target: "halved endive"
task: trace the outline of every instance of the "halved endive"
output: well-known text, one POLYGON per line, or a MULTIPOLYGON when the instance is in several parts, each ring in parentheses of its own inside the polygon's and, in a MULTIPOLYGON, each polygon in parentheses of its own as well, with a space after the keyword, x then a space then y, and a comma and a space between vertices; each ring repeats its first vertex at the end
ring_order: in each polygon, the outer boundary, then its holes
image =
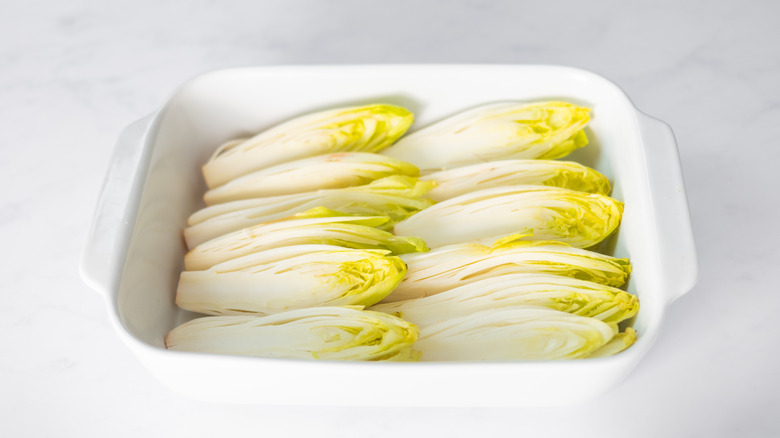
POLYGON ((389 217, 391 221, 381 227, 389 228, 397 222, 432 205, 435 201, 419 198, 436 184, 430 181, 419 181, 413 177, 394 175, 373 182, 363 186, 322 190, 297 194, 251 199, 218 204, 205 208, 191 215, 188 221, 189 227, 183 231, 188 247, 192 248, 215 237, 258 224, 285 218, 318 207, 324 207, 348 214, 383 216, 389 217))
POLYGON ((637 313, 639 306, 636 296, 619 289, 591 282, 561 276, 540 274, 510 274, 491 277, 436 294, 431 296, 372 306, 370 310, 396 314, 421 327, 433 325, 450 318, 465 316, 483 310, 496 309, 518 305, 532 305, 545 307, 577 315, 595 318, 605 322, 619 322, 632 317, 637 313))
POLYGON ((420 327, 420 336, 414 347, 421 352, 421 361, 541 360, 572 359, 587 357, 609 342, 617 332, 617 324, 603 322, 594 318, 584 317, 542 307, 519 305, 497 309, 480 311, 467 316, 453 318, 430 326, 420 327))
POLYGON ((342 108, 323 111, 299 117, 260 133, 249 139, 234 140, 221 145, 203 167, 203 172, 208 188, 216 188, 240 176, 274 165, 302 158, 331 153, 352 151, 365 152, 376 152, 391 144, 407 131, 413 121, 413 115, 407 110, 397 106, 381 104, 342 108))
POLYGON ((371 153, 349 152, 315 156, 280 164, 247 174, 206 192, 204 199, 207 205, 251 198, 292 194, 332 188, 340 188, 367 184, 372 181, 397 174, 415 177, 419 175, 419 170, 413 165, 382 155, 371 153))
POLYGON ((420 178, 436 182, 437 186, 425 196, 438 202, 478 190, 496 187, 515 185, 539 185, 559 187, 585 192, 606 195, 610 194, 610 184, 608 179, 599 172, 575 162, 550 160, 506 160, 500 161, 481 163, 433 173, 420 178))
POLYGON ((624 332, 618 333, 606 344, 589 355, 588 358, 607 357, 612 356, 630 347, 637 340, 637 333, 633 328, 627 327, 624 332))
POLYGON ((418 336, 418 329, 413 325, 399 318, 382 313, 341 307, 315 307, 285 312, 268 316, 215 316, 198 318, 178 326, 168 334, 165 341, 168 349, 210 353, 282 358, 337 360, 409 360, 414 358, 411 348, 418 336))
POLYGON ((587 144, 586 134, 582 130, 589 121, 589 109, 564 102, 551 102, 525 103, 514 102, 490 104, 472 109, 443 120, 408 135, 381 153, 414 164, 424 173, 488 161, 510 159, 553 159, 562 157, 574 150, 587 144))
POLYGON ((389 222, 390 218, 386 216, 348 216, 322 208, 305 212, 288 220, 265 223, 230 233, 200 244, 185 255, 185 270, 204 270, 223 262, 253 253, 285 246, 308 244, 324 244, 359 249, 383 249, 395 254, 428 251, 425 243, 420 238, 399 236, 374 228, 389 222))
POLYGON ((393 302, 429 296, 492 277, 525 273, 558 275, 615 287, 619 287, 625 283, 631 271, 631 266, 628 259, 617 258, 586 250, 575 248, 561 242, 549 241, 511 241, 491 247, 475 243, 452 245, 435 249, 425 253, 401 255, 409 270, 403 281, 383 302, 393 302))
POLYGON ((433 248, 456 243, 481 240, 488 245, 508 235, 527 234, 526 240, 557 240, 582 248, 593 246, 609 236, 618 226, 621 220, 623 209, 622 203, 610 197, 561 188, 532 185, 520 185, 487 189, 465 194, 437 204, 397 224, 394 229, 398 235, 411 235, 423 238, 428 245, 433 248))
POLYGON ((294 309, 319 306, 345 306, 352 305, 369 306, 379 301, 391 292, 403 278, 407 268, 401 259, 385 250, 359 250, 327 245, 298 245, 277 248, 248 255, 215 265, 207 270, 182 272, 177 289, 176 304, 185 310, 214 315, 238 315, 250 313, 269 314, 294 309))

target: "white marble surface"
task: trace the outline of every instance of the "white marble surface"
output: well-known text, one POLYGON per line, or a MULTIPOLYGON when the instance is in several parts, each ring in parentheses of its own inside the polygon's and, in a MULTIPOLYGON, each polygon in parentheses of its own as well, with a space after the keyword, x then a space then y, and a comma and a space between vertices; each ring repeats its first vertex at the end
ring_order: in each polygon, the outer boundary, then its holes
POLYGON ((0 435, 9 437, 74 436, 233 436, 246 431, 272 436, 480 436, 484 433, 515 436, 752 437, 780 436, 780 289, 775 271, 780 263, 776 166, 780 158, 780 48, 780 3, 768 1, 547 2, 321 1, 121 1, 0 1, 0 224, 2 296, 0 311, 0 435), (698 286, 669 309, 665 329, 652 351, 622 385, 591 403, 571 408, 539 409, 406 409, 269 407, 218 405, 190 401, 173 394, 150 376, 110 328, 102 299, 79 281, 77 263, 115 138, 123 126, 156 109, 177 84, 201 72, 225 67, 254 65, 387 62, 544 63, 571 65, 591 70, 618 82, 642 110, 671 124, 677 134, 702 266, 698 286))

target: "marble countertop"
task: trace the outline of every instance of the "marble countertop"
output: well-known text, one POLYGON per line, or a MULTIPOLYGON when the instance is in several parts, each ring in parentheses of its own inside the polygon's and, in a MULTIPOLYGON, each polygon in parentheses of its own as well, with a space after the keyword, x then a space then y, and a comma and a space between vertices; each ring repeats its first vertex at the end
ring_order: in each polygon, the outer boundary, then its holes
POLYGON ((780 265, 776 165, 780 160, 780 51, 779 2, 663 1, 642 3, 599 0, 552 2, 400 1, 376 3, 353 1, 150 1, 118 2, 42 0, 4 3, 0 10, 0 222, 2 301, 0 308, 0 428, 2 436, 232 436, 254 430, 269 436, 483 436, 488 434, 520 436, 747 437, 780 436, 780 380, 780 283, 773 271, 780 265), (333 408, 216 405, 183 399, 157 382, 122 343, 109 324, 103 300, 78 279, 78 261, 114 142, 121 128, 156 109, 179 83, 200 73, 226 67, 292 64, 413 63, 506 63, 570 65, 594 71, 618 83, 641 110, 670 124, 677 135, 700 257, 700 278, 694 290, 670 306, 662 335, 645 359, 620 386, 590 403, 568 408, 499 409, 333 408))

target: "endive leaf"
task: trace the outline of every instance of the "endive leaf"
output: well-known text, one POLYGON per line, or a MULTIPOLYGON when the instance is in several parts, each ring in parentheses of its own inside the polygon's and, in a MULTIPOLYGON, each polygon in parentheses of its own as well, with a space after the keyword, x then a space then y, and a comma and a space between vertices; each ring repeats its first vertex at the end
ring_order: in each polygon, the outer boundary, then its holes
POLYGON ((452 245, 435 249, 426 253, 408 254, 401 256, 408 267, 408 271, 402 283, 383 302, 391 302, 430 296, 467 284, 492 277, 509 274, 530 273, 559 275, 616 287, 625 283, 631 271, 631 265, 627 259, 617 258, 582 249, 575 248, 561 242, 545 241, 512 241, 491 247, 475 243, 452 245))
POLYGON ((619 289, 591 282, 556 275, 534 274, 510 274, 491 277, 426 297, 376 305, 369 309, 399 315, 405 319, 421 327, 428 326, 450 318, 465 316, 475 312, 518 305, 532 305, 545 307, 578 315, 595 318, 605 322, 620 322, 633 316, 638 312, 639 304, 635 296, 619 289))
POLYGON ((540 185, 560 187, 584 192, 608 195, 610 191, 610 185, 608 179, 601 173, 575 162, 550 160, 506 160, 476 164, 433 173, 421 178, 425 180, 435 181, 438 185, 425 196, 438 202, 478 190, 496 187, 516 185, 540 185))
POLYGON ((632 327, 627 327, 624 332, 616 334, 609 342, 589 355, 590 358, 603 357, 612 356, 630 347, 636 340, 637 336, 636 332, 632 327))
POLYGON ((218 316, 198 318, 181 325, 170 332, 166 338, 166 347, 174 350, 282 358, 339 360, 409 360, 411 347, 418 336, 417 327, 403 320, 386 314, 341 307, 315 307, 284 312, 268 316, 218 316))
POLYGON ((480 311, 467 316, 453 318, 430 326, 420 327, 420 336, 415 348, 421 351, 423 361, 544 360, 584 358, 609 342, 617 331, 616 323, 608 324, 593 318, 584 317, 542 307, 517 305, 498 309, 480 311))
POLYGON ((388 146, 406 132, 413 122, 413 115, 407 110, 397 106, 381 104, 333 109, 303 116, 274 127, 243 141, 231 141, 219 147, 203 167, 203 172, 208 188, 216 188, 240 176, 274 165, 307 157, 345 151, 376 152, 388 146))
POLYGON ((587 144, 587 137, 582 130, 589 120, 589 109, 564 102, 552 102, 524 103, 510 102, 481 106, 446 119, 407 135, 392 146, 386 149, 383 154, 414 164, 424 173, 482 162, 509 159, 554 159, 568 155, 571 151, 587 144))
POLYGON ((297 194, 237 201, 207 207, 193 214, 187 222, 191 225, 183 231, 188 247, 192 248, 215 237, 258 224, 285 218, 295 214, 318 207, 324 207, 348 214, 386 216, 391 220, 382 227, 390 227, 397 222, 433 204, 433 200, 418 198, 436 184, 429 181, 420 181, 412 177, 396 175, 378 180, 363 186, 335 189, 329 189, 297 194))
POLYGON ((374 228, 390 221, 388 216, 343 216, 310 217, 321 209, 302 213, 301 218, 264 223, 227 234, 200 244, 185 255, 185 270, 204 270, 223 262, 253 253, 285 246, 308 244, 325 244, 357 249, 384 249, 396 254, 428 251, 421 238, 396 236, 388 232, 374 228))
POLYGON ((557 240, 582 248, 593 246, 611 234, 619 226, 624 204, 612 198, 596 194, 590 194, 562 188, 530 185, 520 185, 494 188, 476 191, 441 202, 397 224, 395 230, 397 234, 422 237, 431 248, 456 243, 481 240, 489 244, 508 235, 527 233, 526 240, 557 240))
POLYGON ((402 260, 385 250, 357 250, 328 245, 299 245, 276 248, 251 254, 221 263, 203 271, 186 271, 181 274, 175 302, 185 310, 214 315, 236 315, 250 313, 270 314, 298 308, 317 306, 371 305, 382 299, 394 289, 404 276, 406 267, 402 260))
POLYGON ((372 181, 397 174, 415 177, 419 175, 419 170, 413 165, 385 156, 371 153, 352 152, 323 155, 293 161, 266 168, 237 178, 221 186, 206 192, 204 199, 207 205, 251 198, 292 194, 332 188, 340 188, 367 184, 372 181))

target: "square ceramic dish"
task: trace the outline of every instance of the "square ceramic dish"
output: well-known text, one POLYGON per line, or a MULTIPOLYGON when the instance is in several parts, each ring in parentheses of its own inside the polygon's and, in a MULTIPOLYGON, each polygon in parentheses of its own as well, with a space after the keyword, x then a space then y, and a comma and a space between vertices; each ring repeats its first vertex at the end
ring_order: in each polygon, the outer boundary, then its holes
POLYGON ((181 86, 160 111, 129 126, 121 135, 101 195, 81 265, 83 280, 106 297, 110 316, 121 338, 155 376, 175 391, 201 400, 285 404, 482 406, 533 406, 571 404, 597 396, 624 378, 650 348, 663 322, 666 305, 692 288, 696 277, 696 255, 676 144, 669 126, 638 111, 618 86, 595 74, 567 67, 499 65, 386 65, 378 66, 269 67, 222 70, 200 76, 181 86), (592 107, 592 120, 587 130, 591 144, 568 157, 602 171, 614 184, 613 196, 625 202, 624 220, 614 244, 614 255, 631 258, 634 270, 627 290, 640 297, 641 308, 634 325, 640 337, 631 348, 613 357, 570 361, 513 362, 401 363, 331 362, 256 358, 169 351, 164 348, 164 336, 174 327, 196 316, 175 307, 174 298, 185 250, 180 232, 188 216, 202 206, 201 196, 205 188, 199 168, 221 142, 267 128, 295 116, 330 107, 377 102, 399 104, 412 110, 417 118, 412 130, 476 105, 497 101, 559 99, 592 107), (382 388, 381 395, 366 396, 365 386, 382 388))

